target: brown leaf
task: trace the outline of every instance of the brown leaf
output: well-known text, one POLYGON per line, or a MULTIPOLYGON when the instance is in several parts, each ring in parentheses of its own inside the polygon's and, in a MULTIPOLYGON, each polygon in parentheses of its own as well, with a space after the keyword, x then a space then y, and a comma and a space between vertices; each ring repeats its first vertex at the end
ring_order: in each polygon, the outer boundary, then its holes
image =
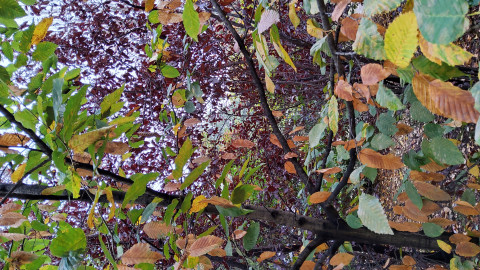
POLYGON ((437 172, 445 169, 446 167, 446 166, 438 164, 432 160, 431 161, 431 162, 425 165, 419 167, 427 171, 432 172, 437 172))
POLYGON ((429 200, 425 199, 423 199, 423 205, 421 211, 425 213, 426 215, 430 215, 437 211, 438 211, 441 209, 439 205, 429 200))
POLYGON ((426 214, 422 212, 419 208, 412 203, 411 205, 409 204, 408 206, 404 206, 402 210, 404 215, 410 219, 416 221, 423 223, 428 222, 428 218, 426 214))
POLYGON ((462 242, 469 242, 472 238, 466 235, 458 233, 457 233, 455 234, 454 234, 449 237, 449 241, 454 244, 458 244, 462 242))
POLYGON ((356 139, 352 139, 348 141, 344 144, 344 148, 347 152, 348 151, 354 148, 362 146, 365 141, 365 138, 363 138, 359 141, 354 140, 356 139))
POLYGON ((335 8, 331 15, 332 20, 336 22, 337 22, 339 18, 340 18, 344 11, 346 7, 351 1, 352 0, 342 0, 337 4, 336 4, 335 8))
POLYGON ((365 98, 367 102, 367 103, 371 103, 371 99, 372 93, 371 95, 370 87, 366 85, 362 84, 354 83, 353 88, 354 89, 353 94, 354 98, 361 99, 361 98, 365 98))
MULTIPOLYGON (((121 142, 117 142, 107 141, 107 143, 104 151, 107 153, 115 155, 122 155, 126 153, 130 150, 130 147, 128 143, 121 142)), ((104 141, 100 141, 95 144, 95 149, 99 150, 98 149, 104 144, 104 141)))
POLYGON ((181 183, 169 182, 166 184, 165 185, 163 189, 167 192, 171 192, 178 191, 180 189, 181 183))
POLYGON ((196 158, 191 162, 197 164, 201 164, 210 160, 211 159, 207 156, 203 156, 196 158))
POLYGON ((310 195, 308 199, 311 204, 316 204, 321 203, 327 200, 331 193, 332 192, 322 191, 318 191, 320 192, 316 192, 311 195, 310 195))
POLYGON ((10 212, 14 212, 20 210, 22 207, 22 205, 14 202, 10 202, 8 203, 3 205, 0 209, 0 214, 4 214, 10 212))
POLYGON ((28 236, 20 233, 6 233, 0 232, 0 237, 4 237, 8 239, 8 240, 19 241, 23 240, 24 239, 28 236))
POLYGON ((336 85, 334 91, 334 92, 338 97, 347 101, 352 101, 353 99, 352 92, 353 94, 353 89, 351 85, 347 82, 343 80, 339 80, 336 85))
POLYGON ((0 137, 0 145, 5 146, 19 146, 17 145, 23 146, 31 139, 29 138, 24 135, 16 133, 5 133, 7 134, 2 134, 0 137))
POLYGON ((330 260, 330 265, 335 266, 340 265, 338 264, 348 265, 354 257, 354 256, 348 253, 336 253, 330 260))
POLYGON ((429 182, 430 181, 437 182, 444 181, 442 180, 446 177, 443 174, 431 172, 421 172, 413 170, 410 173, 410 179, 416 181, 425 181, 429 182))
POLYGON ((286 163, 285 161, 284 167, 287 172, 293 174, 297 174, 296 171, 296 170, 292 162, 288 161, 286 163))
POLYGON ((353 98, 352 100, 353 104, 355 110, 359 112, 365 112, 369 110, 368 105, 367 105, 361 101, 361 100, 357 98, 353 98))
POLYGON ((278 111, 272 110, 272 114, 276 117, 282 117, 283 115, 284 114, 280 111, 278 111))
POLYGON ((433 113, 452 119, 469 123, 476 123, 480 115, 480 113, 474 108, 475 102, 471 92, 460 89, 449 82, 444 82, 442 81, 423 74, 417 73, 412 80, 413 89, 416 96, 423 106, 424 106, 433 113))
POLYGON ((402 260, 402 262, 405 266, 406 265, 412 266, 416 264, 416 261, 410 256, 404 256, 402 260))
POLYGON ((59 208, 58 207, 58 206, 47 204, 40 204, 38 205, 37 205, 40 210, 44 211, 51 212, 59 208))
POLYGON ((401 158, 396 156, 392 154, 383 155, 373 150, 368 148, 363 148, 358 155, 358 157, 361 163, 366 165, 372 168, 378 168, 391 170, 398 169, 404 167, 404 165, 401 160, 401 158))
POLYGON ((457 254, 464 257, 473 257, 480 253, 480 247, 477 245, 473 243, 469 242, 462 242, 458 244, 457 244, 455 252, 457 254))
POLYGON ((293 149, 297 147, 296 146, 292 140, 287 140, 287 145, 288 143, 289 148, 293 149))
POLYGON ((394 205, 396 206, 393 206, 393 210, 394 214, 399 215, 403 215, 403 207, 398 205, 394 205))
POLYGON ((283 149, 282 146, 279 141, 275 134, 270 134, 270 142, 280 148, 283 149))
POLYGON ((309 139, 309 137, 307 136, 294 136, 292 140, 296 142, 301 142, 308 141, 309 139))
POLYGON ((386 70, 379 64, 373 63, 365 65, 361 68, 361 76, 363 84, 368 85, 374 85, 388 77, 391 73, 386 70))
POLYGON ((242 239, 246 234, 247 232, 243 230, 236 230, 232 233, 234 234, 233 238, 236 240, 242 239))
POLYGON ((66 219, 66 214, 58 213, 54 214, 51 218, 52 220, 57 221, 65 221, 66 219))
POLYGON ((389 221, 389 223, 390 227, 398 231, 411 232, 413 233, 418 232, 421 230, 421 225, 420 223, 408 222, 399 222, 389 221))
POLYGON ((437 224, 438 225, 442 227, 446 227, 455 224, 455 222, 451 220, 444 218, 431 218, 433 219, 429 219, 428 222, 437 224))
POLYGON ((190 246, 189 250, 190 256, 195 257, 197 257, 205 254, 219 247, 223 244, 224 240, 216 236, 210 235, 206 236, 205 236, 198 239, 190 246))
POLYGON ((216 196, 211 197, 211 198, 200 201, 200 203, 211 203, 209 204, 220 206, 225 208, 229 208, 234 207, 233 203, 229 200, 216 196))
POLYGON ((391 265, 389 268, 389 270, 412 270, 412 266, 404 265, 391 265))
POLYGON ((24 221, 27 221, 27 218, 21 214, 16 212, 7 212, 0 217, 0 226, 10 226, 15 228, 20 226, 24 221))
POLYGON ((226 255, 226 251, 224 249, 220 248, 216 248, 214 249, 209 252, 208 251, 208 255, 218 257, 225 257, 226 255))
POLYGON ((185 126, 190 127, 195 125, 199 123, 201 123, 201 121, 199 119, 195 118, 191 118, 186 120, 185 119, 184 124, 185 126))
POLYGON ((157 261, 164 258, 160 253, 155 252, 151 250, 149 244, 145 243, 137 243, 124 253, 121 258, 122 262, 122 263, 127 264, 150 263, 154 264, 157 261))
POLYGON ((20 269, 20 266, 23 265, 28 264, 32 262, 38 258, 38 255, 35 254, 30 252, 20 251, 13 251, 10 257, 11 264, 10 269, 20 269))
POLYGON ((297 156, 299 155, 293 152, 290 152, 284 155, 284 159, 287 159, 299 157, 297 156))
POLYGON ((476 208, 469 203, 465 201, 457 201, 455 202, 456 206, 452 209, 455 211, 467 216, 470 216, 479 215, 480 213, 476 208))
POLYGON ((341 23, 341 28, 340 30, 342 34, 350 40, 354 41, 356 38, 356 36, 360 20, 363 16, 362 14, 355 13, 343 19, 341 23))
POLYGON ((346 142, 344 141, 338 140, 340 141, 336 141, 332 142, 332 146, 343 145, 345 145, 346 142))
POLYGON ((252 142, 248 140, 242 139, 237 139, 232 142, 232 146, 236 148, 240 148, 244 147, 245 148, 249 148, 249 149, 255 146, 256 145, 252 142))
POLYGON ((233 153, 229 153, 227 152, 223 154, 221 158, 223 159, 230 160, 236 159, 236 155, 233 153))
POLYGON ((306 260, 306 262, 305 260, 300 268, 300 270, 313 270, 315 267, 315 262, 308 260, 306 260))
POLYGON ((413 128, 406 124, 402 123, 399 123, 396 125, 398 130, 395 135, 397 136, 406 135, 413 131, 413 128))
POLYGON ((44 195, 51 195, 63 190, 65 190, 65 185, 60 185, 58 186, 57 186, 46 188, 43 190, 42 190, 41 194, 44 195))
POLYGON ((276 252, 268 251, 266 251, 261 254, 260 255, 258 259, 257 257, 257 262, 259 262, 259 263, 267 259, 274 257, 276 254, 276 252))
POLYGON ((317 170, 315 171, 318 173, 330 174, 334 174, 340 172, 341 172, 341 168, 337 167, 331 167, 333 168, 328 168, 317 170))
POLYGON ((174 231, 174 230, 173 226, 167 225, 163 222, 159 221, 154 221, 147 223, 143 228, 143 230, 150 238, 155 239, 161 239, 159 238, 169 235, 167 234, 174 231))
POLYGON ((304 126, 298 126, 294 129, 287 134, 291 135, 296 132, 300 131, 304 129, 304 126))
POLYGON ((413 181, 414 186, 416 187, 419 194, 423 196, 434 201, 447 201, 451 199, 450 195, 444 191, 437 187, 431 184, 419 181, 413 181))
POLYGON ((192 234, 188 234, 188 241, 184 238, 180 238, 176 240, 176 244, 178 248, 183 249, 189 249, 195 241, 196 239, 194 235, 192 234))

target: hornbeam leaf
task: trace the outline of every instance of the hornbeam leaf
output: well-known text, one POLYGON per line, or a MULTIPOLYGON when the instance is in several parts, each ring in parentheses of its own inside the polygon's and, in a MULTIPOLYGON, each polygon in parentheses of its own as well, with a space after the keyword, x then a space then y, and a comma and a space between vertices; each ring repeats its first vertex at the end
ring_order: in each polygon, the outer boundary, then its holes
POLYGON ((425 56, 431 61, 439 65, 443 62, 451 66, 462 65, 470 60, 473 56, 471 53, 452 43, 446 44, 434 44, 426 41, 421 34, 419 37, 419 43, 421 50, 425 56))
POLYGON ((70 141, 68 142, 68 146, 76 153, 82 153, 86 148, 106 135, 110 132, 116 127, 113 126, 109 126, 102 128, 92 131, 84 133, 80 135, 74 135, 70 141))
POLYGON ((333 94, 331 98, 329 101, 328 106, 329 106, 328 111, 329 126, 335 136, 338 130, 338 120, 339 118, 338 105, 336 97, 333 94))
POLYGON ((390 24, 385 34, 385 50, 387 59, 399 67, 404 68, 408 66, 417 48, 418 41, 417 34, 417 24, 415 14, 411 12, 407 12, 400 15, 390 24))
POLYGON ((383 155, 373 150, 368 148, 363 148, 358 155, 358 157, 361 163, 366 165, 371 168, 378 168, 392 170, 401 168, 405 166, 402 162, 400 157, 398 157, 392 154, 383 155))
POLYGON ((200 27, 200 21, 198 12, 195 9, 192 0, 187 0, 185 4, 184 9, 182 16, 183 20, 183 24, 185 28, 186 32, 190 37, 196 41, 198 41, 198 35, 200 27))
POLYGON ((290 20, 295 28, 300 24, 300 20, 297 14, 295 8, 295 4, 299 1, 297 0, 291 0, 289 4, 289 16, 290 20))
POLYGON ((457 39, 468 29, 469 21, 466 17, 469 7, 468 3, 463 0, 415 0, 414 11, 417 18, 420 31, 427 41, 437 44, 447 44, 457 39))
POLYGON ((365 0, 364 3, 364 13, 369 17, 380 13, 387 12, 398 7, 402 2, 402 0, 365 0))
POLYGON ((53 21, 53 17, 48 17, 50 18, 44 18, 35 28, 32 39, 31 41, 32 45, 37 45, 46 35, 47 31, 49 27, 52 23, 53 21))
POLYGON ((363 17, 358 28, 355 41, 352 46, 354 51, 359 54, 363 55, 369 58, 376 60, 382 60, 386 59, 385 51, 384 46, 384 42, 383 38, 379 32, 376 24, 370 20, 363 17))
POLYGON ((361 194, 359 200, 358 216, 364 225, 370 230, 376 233, 381 234, 388 234, 392 235, 394 234, 390 227, 388 222, 387 217, 382 206, 380 202, 376 197, 366 194, 361 194))
POLYGON ((172 174, 175 179, 179 179, 183 174, 183 168, 184 166, 190 158, 193 153, 192 143, 191 142, 189 138, 187 138, 187 139, 183 144, 179 151, 179 153, 175 159, 175 168, 172 173, 172 174))
POLYGON ((260 227, 259 223, 253 222, 253 224, 252 222, 247 230, 247 234, 243 237, 243 245, 245 250, 248 251, 252 249, 256 245, 260 231, 260 227))
POLYGON ((386 88, 383 84, 383 82, 382 81, 379 85, 379 89, 377 93, 376 100, 382 107, 385 107, 393 111, 400 110, 404 108, 404 106, 400 100, 390 89, 386 88))

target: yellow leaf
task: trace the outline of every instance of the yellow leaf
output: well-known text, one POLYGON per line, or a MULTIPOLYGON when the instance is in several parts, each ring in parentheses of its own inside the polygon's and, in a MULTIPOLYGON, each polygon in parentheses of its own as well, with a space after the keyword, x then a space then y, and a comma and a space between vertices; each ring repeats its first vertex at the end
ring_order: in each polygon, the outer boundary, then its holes
POLYGON ((317 27, 312 19, 308 19, 307 22, 307 33, 314 37, 315 37, 319 39, 323 38, 323 32, 324 32, 322 28, 317 27))
POLYGON ((266 87, 269 92, 273 94, 275 91, 275 86, 273 82, 269 76, 268 76, 266 72, 265 73, 265 77, 266 87))
POLYGON ((145 10, 146 12, 150 12, 153 9, 155 0, 146 0, 145 5, 145 10))
POLYGON ((478 166, 475 166, 469 170, 469 173, 478 178, 480 173, 480 171, 478 166))
POLYGON ((109 212, 109 215, 107 221, 111 220, 114 217, 116 208, 115 203, 113 196, 111 187, 108 187, 104 189, 104 191, 107 197, 107 199, 111 204, 109 212))
POLYGON ((89 146, 108 134, 109 133, 116 127, 114 126, 109 126, 102 128, 79 135, 74 135, 70 140, 67 145, 76 153, 81 153, 89 146))
POLYGON ((31 44, 33 45, 37 45, 45 36, 49 27, 52 23, 53 21, 53 17, 48 17, 50 18, 45 18, 36 26, 32 37, 31 44))
POLYGON ((92 204, 91 208, 89 212, 87 220, 87 224, 90 229, 94 228, 93 219, 96 205, 98 202, 100 196, 102 192, 101 191, 99 188, 97 188, 94 201, 92 204))
POLYGON ((418 41, 417 34, 417 21, 414 12, 407 12, 397 17, 390 25, 385 34, 385 50, 387 59, 399 67, 404 68, 408 66, 417 48, 418 41))
POLYGON ((191 209, 190 210, 190 214, 198 212, 202 210, 206 207, 207 207, 208 203, 209 202, 201 202, 207 199, 206 198, 204 195, 200 195, 193 200, 191 209))
POLYGON ((420 34, 419 41, 420 49, 427 58, 431 61, 440 65, 442 61, 452 66, 458 65, 462 65, 470 60, 473 55, 467 51, 456 45, 452 43, 444 45, 440 44, 433 44, 426 41, 420 34))
POLYGON ((450 254, 452 250, 452 247, 445 242, 441 240, 437 240, 437 243, 440 248, 447 253, 450 254))
POLYGON ((281 44, 280 41, 277 35, 277 39, 274 38, 272 34, 273 28, 270 29, 271 36, 271 40, 273 44, 276 51, 283 60, 288 64, 297 72, 297 69, 293 62, 288 53, 281 44))
POLYGON ((300 24, 300 20, 296 12, 295 8, 295 4, 296 4, 298 0, 292 0, 289 4, 289 16, 290 20, 295 28, 300 24))
POLYGON ((19 165, 16 169, 11 175, 11 179, 13 183, 17 183, 23 176, 25 171, 26 163, 22 163, 24 164, 19 165))

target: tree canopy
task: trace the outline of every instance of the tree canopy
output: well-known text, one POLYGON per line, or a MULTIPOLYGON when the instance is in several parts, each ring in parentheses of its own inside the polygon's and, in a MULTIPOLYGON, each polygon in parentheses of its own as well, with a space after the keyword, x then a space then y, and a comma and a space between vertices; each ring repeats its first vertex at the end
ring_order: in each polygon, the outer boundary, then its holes
POLYGON ((480 267, 480 147, 480 88, 478 66, 480 13, 478 0, 292 0, 288 1, 176 0, 49 1, 45 0, 0 0, 0 173, 0 259, 4 269, 422 269, 472 269, 480 267))

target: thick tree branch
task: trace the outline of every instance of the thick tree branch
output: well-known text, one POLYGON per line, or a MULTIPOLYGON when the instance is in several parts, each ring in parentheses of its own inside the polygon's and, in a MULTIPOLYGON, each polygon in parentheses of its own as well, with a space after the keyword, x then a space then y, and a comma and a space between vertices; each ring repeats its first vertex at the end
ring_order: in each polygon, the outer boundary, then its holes
MULTIPOLYGON (((287 141, 279 128, 270 108, 266 97, 264 85, 259 77, 254 63, 252 58, 247 50, 243 41, 227 18, 216 0, 210 0, 217 13, 232 35, 239 46, 241 51, 244 56, 248 66, 259 96, 261 105, 265 115, 271 126, 274 134, 277 138, 282 146, 283 150, 285 154, 291 151, 287 141)), ((309 193, 314 193, 314 187, 308 176, 303 169, 303 167, 295 157, 288 160, 290 160, 294 166, 298 175, 304 183, 309 193)))
POLYGON ((299 255, 297 258, 297 259, 291 269, 294 270, 299 270, 302 265, 308 257, 312 251, 313 251, 321 244, 325 242, 325 240, 321 237, 316 237, 315 239, 309 242, 309 243, 299 255))

